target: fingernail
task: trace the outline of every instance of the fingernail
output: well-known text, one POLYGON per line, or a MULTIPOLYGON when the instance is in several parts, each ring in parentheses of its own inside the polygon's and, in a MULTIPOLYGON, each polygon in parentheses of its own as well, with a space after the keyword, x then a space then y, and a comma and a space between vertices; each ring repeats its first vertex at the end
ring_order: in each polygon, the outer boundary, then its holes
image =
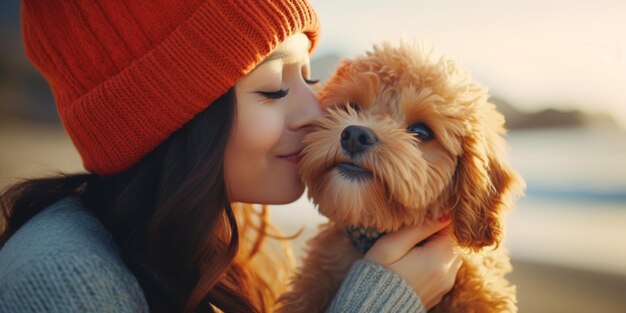
POLYGON ((441 224, 442 223, 449 221, 451 216, 449 215, 451 214, 446 214, 438 218, 438 220, 441 224))

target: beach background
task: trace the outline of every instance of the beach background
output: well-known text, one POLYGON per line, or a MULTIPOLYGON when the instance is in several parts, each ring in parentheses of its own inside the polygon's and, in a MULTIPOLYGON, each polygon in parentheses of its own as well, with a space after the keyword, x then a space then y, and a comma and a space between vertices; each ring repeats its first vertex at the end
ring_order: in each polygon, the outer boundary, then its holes
MULTIPOLYGON (((476 79, 490 88, 493 101, 506 116, 511 163, 527 181, 526 195, 507 216, 505 245, 509 248, 515 269, 509 278, 517 284, 520 312, 626 312, 626 92, 626 1, 528 1, 520 2, 484 1, 390 1, 372 3, 353 0, 331 1, 313 0, 322 25, 321 41, 312 57, 312 77, 324 80, 329 77, 341 59, 361 54, 374 43, 402 38, 430 43, 437 51, 458 59, 476 79)), ((0 2, 0 189, 22 178, 41 176, 60 171, 72 172, 83 171, 80 159, 58 120, 52 98, 45 82, 26 60, 23 54, 19 29, 19 1, 9 0, 0 2)), ((313 205, 304 196, 292 204, 272 207, 273 220, 288 234, 304 228, 304 233, 292 243, 300 258, 304 243, 326 219, 317 214, 313 205)))

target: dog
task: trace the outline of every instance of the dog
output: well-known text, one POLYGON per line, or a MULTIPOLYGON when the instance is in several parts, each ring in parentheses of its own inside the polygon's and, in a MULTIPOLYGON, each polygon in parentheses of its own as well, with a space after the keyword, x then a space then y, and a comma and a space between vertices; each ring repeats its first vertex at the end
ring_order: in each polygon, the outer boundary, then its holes
POLYGON ((320 90, 319 99, 325 111, 323 117, 315 123, 315 130, 304 139, 305 145, 299 164, 299 172, 308 189, 308 196, 329 220, 308 243, 308 254, 294 276, 290 290, 279 298, 280 312, 322 312, 332 301, 351 265, 360 258, 376 237, 408 225, 422 225, 443 216, 450 216, 453 234, 464 259, 453 288, 431 312, 517 312, 515 286, 504 277, 512 268, 507 253, 501 244, 503 237, 503 214, 523 192, 524 181, 507 163, 504 118, 489 101, 487 88, 476 82, 453 60, 444 56, 434 57, 433 50, 402 41, 398 46, 387 42, 377 45, 364 55, 341 63, 335 73, 320 90))

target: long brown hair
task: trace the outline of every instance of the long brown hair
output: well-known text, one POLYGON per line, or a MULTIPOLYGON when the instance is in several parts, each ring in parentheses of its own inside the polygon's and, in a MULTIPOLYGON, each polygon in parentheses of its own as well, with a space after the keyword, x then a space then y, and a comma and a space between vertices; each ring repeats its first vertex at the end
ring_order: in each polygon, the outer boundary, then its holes
POLYGON ((111 233, 120 250, 123 260, 139 281, 152 312, 214 312, 218 310, 229 312, 269 312, 280 289, 274 281, 279 275, 260 276, 260 272, 269 273, 285 266, 264 266, 263 271, 255 270, 255 266, 271 264, 271 257, 265 257, 262 261, 254 262, 254 258, 262 258, 259 247, 267 235, 268 223, 266 206, 259 211, 250 205, 231 204, 227 196, 224 178, 224 154, 236 114, 234 93, 231 89, 136 164, 130 168, 116 175, 104 177, 92 174, 64 174, 54 177, 27 180, 9 187, 1 194, 0 213, 5 219, 5 228, 0 235, 0 247, 30 218, 48 206, 67 196, 75 196, 102 221, 111 233), (256 236, 251 240, 243 240, 252 230, 256 236), (238 220, 245 227, 238 227, 238 220))

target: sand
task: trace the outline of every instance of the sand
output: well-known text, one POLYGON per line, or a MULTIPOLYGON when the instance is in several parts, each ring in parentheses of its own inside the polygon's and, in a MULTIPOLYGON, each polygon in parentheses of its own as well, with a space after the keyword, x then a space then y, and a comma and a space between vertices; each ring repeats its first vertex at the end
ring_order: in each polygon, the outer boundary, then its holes
MULTIPOLYGON (((508 240, 512 250, 514 271, 510 276, 511 280, 518 285, 518 292, 520 312, 626 312, 626 263, 623 256, 626 252, 624 248, 624 231, 614 230, 615 250, 603 248, 594 250, 593 238, 572 246, 572 236, 565 235, 554 238, 541 233, 560 225, 553 223, 543 228, 537 221, 545 221, 546 218, 538 217, 542 208, 536 208, 533 213, 515 212, 509 225, 515 232, 510 235, 508 240), (549 245, 542 246, 541 242, 537 243, 537 236, 550 239, 549 245), (553 247, 564 247, 557 250, 553 247)), ((72 172, 83 170, 80 159, 65 132, 57 126, 45 126, 20 122, 0 121, 0 189, 22 177, 31 177, 49 174, 57 170, 72 172)), ((301 258, 304 241, 315 233, 316 225, 325 220, 315 213, 312 205, 303 197, 295 203, 274 208, 272 214, 276 223, 287 233, 294 232, 304 226, 305 232, 292 243, 296 252, 301 258)), ((560 224, 573 230, 592 216, 579 215, 578 218, 569 219, 569 224, 560 224)), ((618 226, 616 219, 608 217, 607 222, 613 220, 618 226)), ((577 235, 583 239, 590 237, 577 235)))

